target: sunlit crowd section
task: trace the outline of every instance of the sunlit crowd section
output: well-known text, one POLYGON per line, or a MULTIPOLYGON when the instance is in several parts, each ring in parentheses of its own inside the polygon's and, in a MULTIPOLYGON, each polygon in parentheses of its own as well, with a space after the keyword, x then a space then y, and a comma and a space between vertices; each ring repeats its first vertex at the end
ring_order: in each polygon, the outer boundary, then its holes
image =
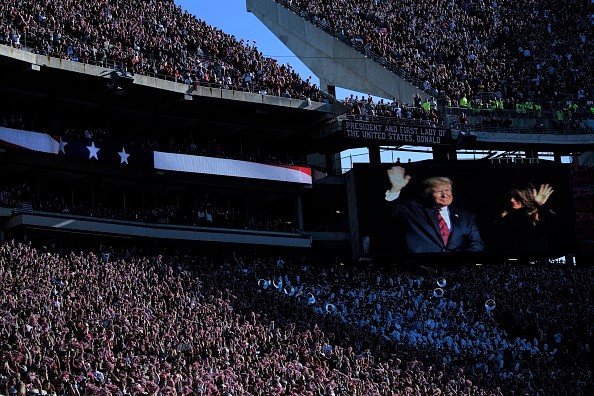
MULTIPOLYGON (((568 99, 585 110, 592 106, 594 84, 590 70, 593 47, 591 14, 583 11, 584 2, 576 1, 557 2, 551 1, 508 2, 502 1, 404 1, 396 2, 384 0, 276 0, 311 22, 422 88, 436 97, 440 95, 452 105, 465 104, 481 92, 495 93, 506 108, 514 109, 516 103, 534 102, 544 109, 557 109, 558 103, 568 99)), ((399 98, 407 102, 412 104, 412 98, 399 98)))
POLYGON ((36 53, 76 62, 81 62, 114 68, 127 73, 147 75, 186 84, 195 87, 203 85, 293 98, 323 101, 322 96, 317 86, 308 79, 303 80, 289 64, 280 64, 274 59, 265 57, 257 47, 257 42, 236 37, 206 23, 181 8, 171 0, 131 1, 101 1, 85 2, 77 0, 41 2, 25 0, 17 3, 5 2, 0 5, 0 43, 20 49, 28 49, 36 53))

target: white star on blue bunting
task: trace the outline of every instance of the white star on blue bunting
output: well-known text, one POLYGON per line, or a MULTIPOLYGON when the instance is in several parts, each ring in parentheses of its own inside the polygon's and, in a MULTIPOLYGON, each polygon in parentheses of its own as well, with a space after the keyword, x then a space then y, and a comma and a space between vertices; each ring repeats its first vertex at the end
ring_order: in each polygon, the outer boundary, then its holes
POLYGON ((98 153, 100 150, 100 148, 96 147, 93 140, 91 146, 86 146, 89 151, 89 159, 96 158, 94 159, 98 160, 98 153))
POLYGON ((63 152, 61 153, 66 154, 65 152, 65 148, 67 144, 68 146, 68 142, 63 141, 62 138, 63 137, 60 137, 59 146, 59 152, 63 152))
POLYGON ((128 161, 129 156, 130 158, 130 154, 126 153, 125 148, 126 147, 122 147, 122 151, 118 153, 120 157, 121 164, 126 163, 124 164, 129 164, 128 161))

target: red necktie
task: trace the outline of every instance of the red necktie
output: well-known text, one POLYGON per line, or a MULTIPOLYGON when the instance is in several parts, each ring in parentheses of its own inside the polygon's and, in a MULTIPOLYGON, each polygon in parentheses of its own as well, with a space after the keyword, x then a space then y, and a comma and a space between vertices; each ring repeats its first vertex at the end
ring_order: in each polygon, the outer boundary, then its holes
POLYGON ((439 209, 437 209, 437 215, 440 232, 444 245, 445 246, 447 246, 448 241, 450 234, 450 230, 444 218, 443 218, 439 209))

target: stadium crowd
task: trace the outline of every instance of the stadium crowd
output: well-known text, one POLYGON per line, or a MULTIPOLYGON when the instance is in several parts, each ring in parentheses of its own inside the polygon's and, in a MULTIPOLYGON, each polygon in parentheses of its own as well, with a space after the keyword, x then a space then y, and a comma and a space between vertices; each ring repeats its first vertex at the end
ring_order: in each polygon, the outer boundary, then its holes
POLYGON ((344 99, 343 103, 352 110, 348 116, 362 120, 390 122, 397 118, 399 122, 417 123, 434 127, 443 123, 439 116, 436 99, 433 97, 422 102, 420 95, 415 95, 413 99, 414 104, 410 105, 398 102, 394 97, 392 101, 381 99, 377 101, 369 94, 360 98, 352 94, 344 99))
POLYGON ((176 5, 173 0, 131 1, 99 1, 85 2, 77 0, 39 2, 30 0, 24 0, 17 3, 7 2, 0 3, 0 44, 29 49, 41 54, 74 61, 106 66, 110 64, 128 72, 164 78, 194 86, 205 85, 322 102, 323 98, 317 86, 308 79, 303 80, 289 64, 280 64, 274 59, 265 57, 253 41, 239 39, 207 24, 176 5))
MULTIPOLYGON (((550 264, 542 266, 533 265, 506 269, 496 268, 485 269, 467 268, 445 271, 440 278, 433 273, 421 275, 403 271, 390 274, 380 273, 373 274, 353 273, 336 266, 329 271, 318 272, 304 280, 304 275, 285 269, 278 269, 258 283, 262 288, 274 292, 284 287, 285 298, 298 296, 321 315, 330 315, 351 326, 359 326, 380 337, 431 356, 445 365, 458 365, 461 361, 472 367, 473 374, 486 375, 491 381, 496 378, 525 384, 530 394, 571 394, 584 391, 586 383, 592 384, 592 366, 584 363, 591 361, 590 341, 592 337, 592 327, 583 324, 590 322, 594 313, 590 305, 592 294, 591 268, 578 270, 568 267, 556 267, 550 264), (575 317, 584 316, 583 323, 577 324, 575 317)), ((557 264, 566 260, 550 260, 557 264)))
POLYGON ((256 254, 237 255, 229 252, 188 254, 172 252, 148 257, 136 249, 123 248, 108 255, 67 251, 60 252, 11 241, 0 246, 1 313, 0 334, 0 387, 8 395, 230 395, 548 395, 561 394, 584 395, 592 391, 590 339, 592 311, 592 268, 546 266, 508 269, 447 271, 444 297, 434 297, 434 276, 403 269, 394 274, 333 264, 316 266, 301 258, 266 257, 256 254), (515 312, 518 322, 538 325, 538 333, 510 326, 501 316, 515 312), (486 292, 496 299, 497 307, 489 314, 483 307, 486 292), (401 338, 379 330, 384 325, 401 338), (338 310, 328 309, 328 301, 335 301, 338 310), (302 285, 309 285, 300 296, 295 291, 302 285), (506 331, 519 332, 514 341, 506 331))
MULTIPOLYGON (((0 391, 5 396, 164 395, 335 395, 586 395, 594 393, 592 373, 593 268, 549 263, 500 268, 480 267, 450 269, 414 268, 379 269, 334 263, 313 263, 303 258, 225 252, 168 251, 151 255, 131 246, 94 252, 50 248, 11 241, 0 244, 0 391)), ((557 89, 592 91, 586 56, 593 52, 582 19, 575 19, 577 2, 528 1, 522 9, 506 2, 426 3, 403 1, 395 11, 393 2, 315 1, 287 0, 321 23, 383 58, 455 100, 483 89, 499 92, 503 98, 550 101, 561 94, 557 89), (542 56, 552 42, 553 56, 542 56)), ((68 0, 40 2, 0 3, 0 42, 75 61, 91 61, 100 65, 112 59, 136 73, 166 76, 190 85, 215 83, 222 86, 321 101, 317 87, 299 78, 290 68, 263 57, 254 44, 243 43, 181 11, 172 1, 118 2, 68 0)), ((27 184, 12 185, 1 180, 0 204, 12 207, 32 201, 42 210, 87 214, 89 207, 69 207, 63 194, 35 197, 27 184)), ((212 205, 204 202, 191 211, 167 204, 129 213, 145 221, 189 221, 195 225, 219 222, 212 205)), ((90 214, 110 218, 123 215, 109 206, 96 205, 90 214)), ((107 139, 109 130, 70 131, 82 138, 107 139)), ((217 209, 226 222, 230 209, 217 209)))
POLYGON ((573 0, 560 3, 548 0, 519 2, 491 1, 486 2, 474 0, 463 2, 439 1, 331 0, 276 0, 327 31, 361 50, 367 55, 417 80, 422 88, 435 96, 440 95, 456 106, 462 100, 471 100, 479 92, 495 92, 505 103, 505 108, 514 109, 516 102, 532 101, 541 105, 543 109, 555 109, 557 103, 569 97, 585 109, 592 106, 594 85, 590 66, 593 52, 592 25, 589 13, 583 11, 583 2, 573 0))

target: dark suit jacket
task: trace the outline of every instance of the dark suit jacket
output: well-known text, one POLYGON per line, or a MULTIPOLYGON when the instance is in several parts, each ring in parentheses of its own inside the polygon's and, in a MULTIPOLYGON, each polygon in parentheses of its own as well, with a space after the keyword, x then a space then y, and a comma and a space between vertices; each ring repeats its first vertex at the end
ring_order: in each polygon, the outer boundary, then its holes
POLYGON ((405 252, 414 253, 459 252, 481 252, 484 246, 473 214, 452 206, 448 207, 451 224, 451 231, 447 246, 444 246, 439 229, 436 208, 432 206, 426 206, 415 200, 406 201, 399 199, 388 203, 391 222, 393 227, 399 232, 403 242, 402 248, 405 252))
POLYGON ((500 218, 495 222, 492 245, 495 253, 522 255, 532 255, 536 256, 542 254, 553 253, 556 249, 556 243, 561 237, 558 233, 559 228, 557 215, 549 209, 540 207, 538 211, 539 217, 539 223, 533 224, 525 209, 510 209, 506 216, 500 218))

